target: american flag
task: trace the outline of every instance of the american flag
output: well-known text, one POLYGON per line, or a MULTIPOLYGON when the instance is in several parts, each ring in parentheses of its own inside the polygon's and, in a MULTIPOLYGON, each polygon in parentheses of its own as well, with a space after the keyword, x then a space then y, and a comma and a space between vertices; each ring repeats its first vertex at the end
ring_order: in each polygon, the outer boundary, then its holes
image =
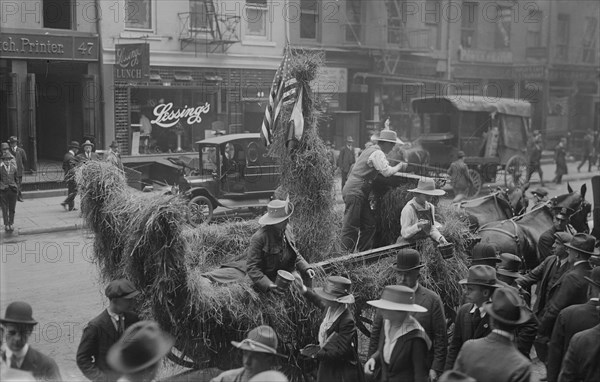
POLYGON ((282 105, 286 105, 295 102, 297 94, 297 80, 291 76, 290 60, 291 56, 289 46, 284 47, 284 55, 281 63, 276 72, 272 85, 269 97, 269 102, 266 108, 261 129, 261 138, 267 147, 272 143, 273 135, 277 121, 282 105))

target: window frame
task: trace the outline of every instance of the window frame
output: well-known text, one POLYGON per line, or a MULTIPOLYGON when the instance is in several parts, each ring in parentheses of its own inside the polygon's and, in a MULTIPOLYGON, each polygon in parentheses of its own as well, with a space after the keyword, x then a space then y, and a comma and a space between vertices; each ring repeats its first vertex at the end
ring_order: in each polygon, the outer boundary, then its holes
POLYGON ((269 0, 245 0, 242 13, 243 25, 243 41, 251 41, 270 42, 272 39, 272 25, 269 12, 270 7, 269 0), (264 21, 264 35, 250 34, 250 25, 247 13, 248 9, 263 12, 261 17, 264 21))
POLYGON ((364 43, 364 31, 363 27, 366 13, 365 2, 360 0, 346 0, 345 5, 345 10, 346 22, 344 30, 344 42, 350 44, 360 44, 364 43), (350 3, 358 4, 358 20, 350 20, 349 15, 349 7, 350 3), (355 30, 358 29, 356 38, 352 32, 350 35, 348 35, 350 25, 355 30))
POLYGON ((543 46, 543 37, 542 33, 543 29, 543 11, 537 8, 535 9, 530 9, 528 16, 531 20, 535 20, 535 22, 529 24, 527 28, 526 47, 531 48, 538 48, 543 46), (533 39, 536 42, 531 43, 533 39))
POLYGON ((189 27, 190 31, 209 32, 211 29, 210 25, 212 21, 209 17, 206 11, 206 0, 189 0, 190 19, 189 23, 189 27), (197 26, 193 25, 193 21, 196 20, 194 14, 197 13, 203 13, 206 20, 206 26, 197 26), (194 12, 192 5, 194 3, 198 3, 198 5, 203 5, 203 12, 194 12))
POLYGON ((466 1, 462 3, 463 8, 461 24, 461 47, 469 49, 477 49, 477 44, 478 12, 478 6, 479 4, 475 1, 466 1), (465 46, 463 43, 466 31, 471 33, 471 43, 469 46, 465 46), (472 17, 472 23, 471 21, 467 27, 464 22, 466 16, 464 11, 468 5, 469 13, 468 15, 469 19, 472 17))
POLYGON ((314 9, 303 8, 302 4, 307 0, 299 0, 299 35, 300 40, 307 41, 320 42, 322 33, 320 11, 321 2, 318 0, 308 0, 316 5, 315 6, 314 9), (303 15, 312 15, 315 19, 315 37, 302 37, 302 23, 303 15))
POLYGON ((585 18, 583 38, 582 39, 582 55, 581 59, 582 63, 587 64, 595 64, 597 51, 596 47, 598 43, 598 18, 591 16, 586 16, 585 18), (589 46, 586 46, 586 33, 589 26, 592 19, 593 30, 590 34, 592 38, 590 42, 589 46))
POLYGON ((155 33, 156 23, 157 4, 155 0, 124 0, 125 7, 124 8, 124 22, 126 31, 137 31, 150 32, 155 33), (149 1, 150 18, 149 16, 150 28, 128 26, 128 5, 130 1, 149 1))
POLYGON ((566 13, 559 13, 557 16, 557 24, 556 49, 556 53, 555 57, 558 59, 567 61, 569 58, 569 51, 570 25, 570 15, 566 13))

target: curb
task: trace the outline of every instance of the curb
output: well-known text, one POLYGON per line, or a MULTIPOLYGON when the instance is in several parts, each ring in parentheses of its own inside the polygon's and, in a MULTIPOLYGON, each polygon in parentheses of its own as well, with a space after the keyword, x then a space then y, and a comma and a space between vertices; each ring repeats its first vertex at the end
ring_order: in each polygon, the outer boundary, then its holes
POLYGON ((29 235, 50 233, 70 231, 74 231, 79 230, 85 228, 83 223, 78 224, 68 224, 59 226, 47 227, 42 227, 28 228, 18 229, 16 234, 13 233, 13 236, 29 235))

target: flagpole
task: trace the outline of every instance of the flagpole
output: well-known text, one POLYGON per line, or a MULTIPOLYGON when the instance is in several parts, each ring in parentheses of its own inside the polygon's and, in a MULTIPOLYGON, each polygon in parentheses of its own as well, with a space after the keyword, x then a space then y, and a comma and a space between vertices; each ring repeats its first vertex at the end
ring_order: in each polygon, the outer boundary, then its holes
POLYGON ((290 30, 289 31, 290 26, 289 7, 289 0, 284 0, 285 13, 284 20, 284 38, 285 36, 284 53, 286 48, 289 44, 289 40, 290 30))

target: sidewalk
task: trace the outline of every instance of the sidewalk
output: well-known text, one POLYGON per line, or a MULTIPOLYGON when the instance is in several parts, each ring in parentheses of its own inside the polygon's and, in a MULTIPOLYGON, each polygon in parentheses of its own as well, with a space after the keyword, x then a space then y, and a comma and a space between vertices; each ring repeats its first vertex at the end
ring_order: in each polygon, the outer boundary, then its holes
MULTIPOLYGON (((63 195, 29 199, 25 193, 26 198, 24 202, 18 202, 16 207, 15 226, 15 231, 11 234, 7 234, 2 230, 0 233, 0 239, 5 240, 3 239, 16 236, 76 230, 84 228, 84 222, 80 215, 80 211, 67 212, 60 204, 66 196, 66 190, 64 190, 63 195)), ((585 171, 578 173, 577 168, 578 162, 568 162, 569 173, 563 177, 563 186, 566 193, 566 182, 571 181, 586 180, 597 174, 598 171, 589 172, 585 171)), ((555 165, 547 163, 542 165, 545 180, 548 185, 555 186, 551 181, 554 176, 555 165)), ((338 173, 335 180, 336 198, 337 203, 342 204, 341 191, 341 179, 338 173)), ((539 185, 539 177, 536 173, 532 179, 532 185, 539 185)), ((76 208, 79 208, 80 198, 76 198, 76 208)), ((584 169, 587 170, 587 164, 584 169)), ((497 183, 501 185, 504 183, 497 183)))

